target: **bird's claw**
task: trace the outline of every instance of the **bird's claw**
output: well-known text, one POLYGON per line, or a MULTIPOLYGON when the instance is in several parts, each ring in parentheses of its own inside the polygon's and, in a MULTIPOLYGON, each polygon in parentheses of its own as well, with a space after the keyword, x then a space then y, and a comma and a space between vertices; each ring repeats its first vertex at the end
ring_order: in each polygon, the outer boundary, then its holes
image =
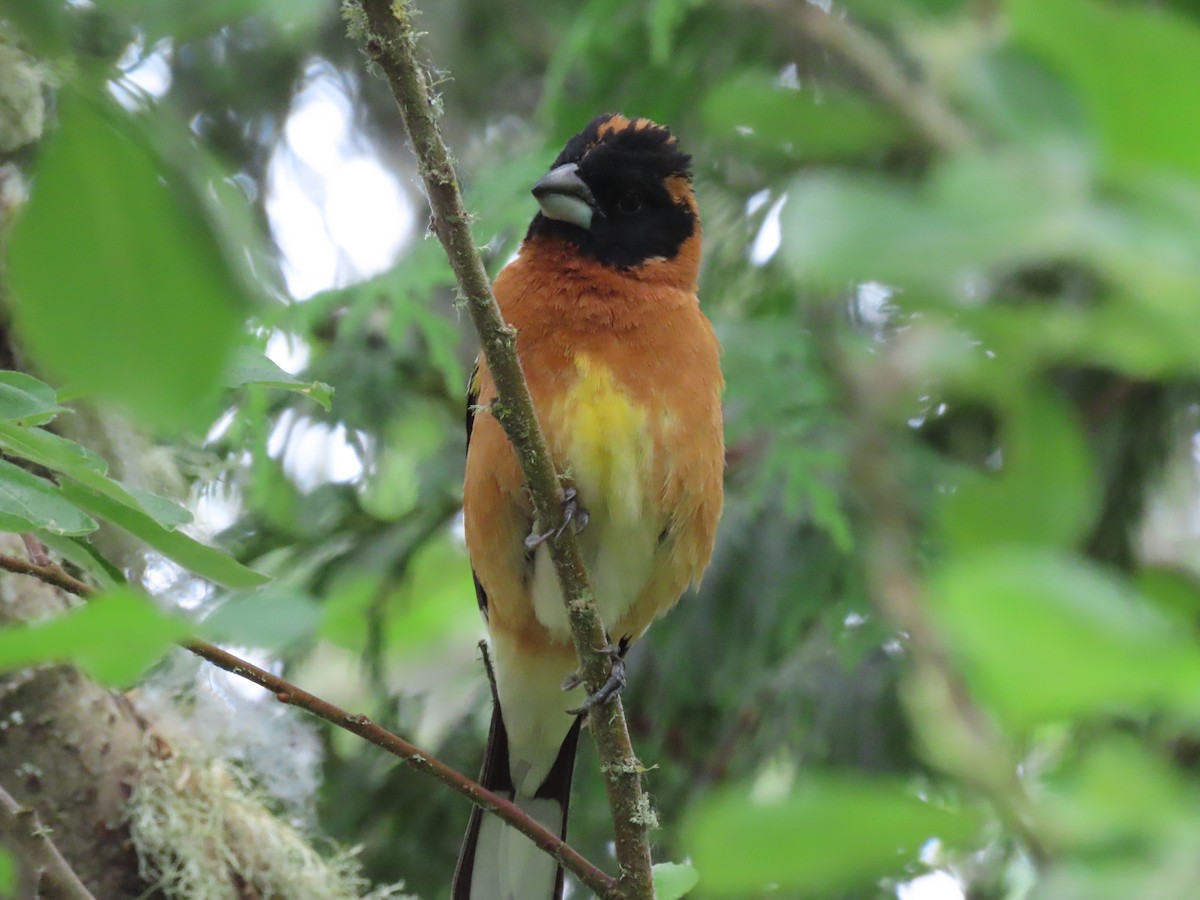
POLYGON ((578 500, 578 491, 573 487, 567 487, 564 491, 562 504, 563 508, 563 524, 556 529, 551 529, 540 534, 531 534, 526 538, 524 543, 527 551, 532 551, 552 537, 558 538, 569 525, 573 525, 576 535, 587 527, 590 517, 588 512, 578 500))
MULTIPOLYGON (((567 710, 568 714, 579 715, 586 713, 593 708, 608 703, 623 690, 627 683, 625 657, 630 645, 630 638, 624 636, 617 642, 606 645, 599 652, 611 658, 611 670, 608 679, 598 690, 588 696, 579 707, 567 710)), ((567 692, 577 687, 584 682, 581 673, 575 671, 563 681, 562 689, 567 692)))

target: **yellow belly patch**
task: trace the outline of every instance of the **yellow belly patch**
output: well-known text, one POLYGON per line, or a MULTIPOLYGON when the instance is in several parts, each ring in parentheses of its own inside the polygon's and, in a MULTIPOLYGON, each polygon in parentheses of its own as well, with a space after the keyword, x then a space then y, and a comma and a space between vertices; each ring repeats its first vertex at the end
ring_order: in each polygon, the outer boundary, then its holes
POLYGON ((632 402, 609 368, 584 354, 574 358, 578 379, 555 407, 555 418, 569 470, 585 505, 594 512, 606 511, 611 516, 628 521, 641 517, 645 469, 651 454, 646 412, 632 402))

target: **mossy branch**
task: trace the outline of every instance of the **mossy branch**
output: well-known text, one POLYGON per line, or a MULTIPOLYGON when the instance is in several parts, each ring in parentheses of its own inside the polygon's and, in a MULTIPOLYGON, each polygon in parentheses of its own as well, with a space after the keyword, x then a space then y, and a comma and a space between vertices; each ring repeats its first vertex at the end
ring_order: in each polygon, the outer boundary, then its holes
MULTIPOLYGON (((350 9, 348 16, 352 29, 361 31, 368 57, 386 74, 414 149, 432 213, 432 226, 447 255, 497 388, 499 400, 491 409, 513 444, 528 486, 539 527, 556 532, 547 544, 560 582, 585 685, 590 693, 601 689, 611 673, 611 658, 602 652, 607 643, 573 530, 564 527, 563 490, 544 436, 540 428, 516 352, 514 330, 503 321, 473 237, 451 160, 437 128, 435 104, 425 70, 417 63, 413 5, 391 0, 361 0, 361 11, 350 9)), ((596 742, 613 817, 617 859, 621 873, 619 897, 653 898, 645 798, 620 698, 592 710, 588 724, 596 742)))

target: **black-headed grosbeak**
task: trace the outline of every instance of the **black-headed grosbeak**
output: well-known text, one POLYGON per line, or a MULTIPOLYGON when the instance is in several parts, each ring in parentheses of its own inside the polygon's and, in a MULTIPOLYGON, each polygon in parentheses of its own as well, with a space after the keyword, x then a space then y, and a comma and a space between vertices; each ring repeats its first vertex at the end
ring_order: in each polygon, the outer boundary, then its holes
MULTIPOLYGON (((540 207, 516 258, 501 271, 493 288, 503 316, 517 330, 517 351, 556 464, 589 514, 579 539, 601 618, 611 636, 635 638, 675 603, 687 584, 698 581, 710 558, 722 505, 724 456, 718 343, 696 297, 702 230, 691 182, 690 161, 669 130, 648 120, 600 115, 570 141, 532 191, 540 207)), ((562 684, 578 665, 558 581, 547 550, 528 540, 535 520, 518 461, 498 422, 485 412, 497 391, 482 359, 471 379, 467 418, 468 449, 464 490, 465 529, 480 604, 490 632, 498 694, 481 780, 489 789, 506 794, 544 825, 564 838, 574 760, 582 717, 565 712, 583 698, 564 695, 562 684)), ((471 817, 454 882, 454 900, 540 900, 562 897, 563 874, 554 861, 524 836, 476 808, 471 817)))

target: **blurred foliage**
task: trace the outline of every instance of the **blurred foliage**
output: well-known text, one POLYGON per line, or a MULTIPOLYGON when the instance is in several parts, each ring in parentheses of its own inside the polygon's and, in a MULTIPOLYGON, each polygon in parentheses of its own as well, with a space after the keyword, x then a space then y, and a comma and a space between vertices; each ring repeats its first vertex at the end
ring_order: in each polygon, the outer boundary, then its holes
MULTIPOLYGON (((1186 898, 1199 894, 1200 654, 1195 439, 1200 327, 1200 5, 1182 0, 853 0, 827 18, 814 3, 446 1, 423 8, 424 51, 439 75, 444 121, 490 271, 508 260, 534 210, 527 191, 569 134, 597 112, 617 109, 671 123, 694 158, 707 242, 701 296, 725 347, 729 505, 706 582, 633 650, 626 707, 662 822, 656 858, 695 864, 659 869, 664 896, 920 897, 923 878, 939 872, 970 898, 1186 898), (884 526, 915 549, 895 573, 916 585, 917 611, 947 651, 931 662, 879 612, 872 527, 885 518, 850 465, 864 416, 887 437, 875 462, 902 491, 884 526), (929 702, 928 665, 962 674, 964 716, 988 723, 997 739, 980 758, 966 754, 951 707, 929 702), (878 402, 860 409, 843 387, 862 382, 878 402)), ((25 50, 52 101, 45 140, 4 154, 31 181, 21 214, 6 234, 5 310, 37 376, 0 372, 0 526, 33 533, 111 593, 60 622, 0 634, 2 663, 71 658, 108 683, 129 684, 183 627, 131 594, 87 535, 114 524, 213 588, 174 583, 208 636, 271 653, 304 686, 397 728, 466 772, 481 758, 489 698, 474 643, 482 633, 457 524, 463 449, 461 384, 475 350, 439 247, 428 238, 415 169, 385 84, 368 74, 332 3, 0 0, 5 46, 25 50), (289 296, 278 201, 281 159, 305 160, 299 190, 324 203, 326 242, 338 239, 297 115, 315 91, 349 114, 348 152, 396 171, 413 219, 390 265, 342 264, 314 296, 289 296), (75 404, 101 401, 127 411, 165 447, 193 486, 186 506, 109 476, 109 462, 65 433, 75 404), (121 635, 128 653, 96 647, 97 635, 121 635)), ((371 877, 444 898, 467 811, 460 799, 343 732, 329 731, 314 831, 361 847, 371 877)), ((608 812, 589 747, 580 759, 571 842, 608 865, 608 812)), ((376 224, 368 202, 342 256, 376 224)))
POLYGON ((47 661, 71 660, 89 675, 103 683, 115 686, 129 686, 158 659, 167 644, 186 635, 186 625, 156 609, 144 596, 125 588, 108 593, 64 616, 53 620, 6 628, 0 632, 0 666, 10 669, 47 661))

